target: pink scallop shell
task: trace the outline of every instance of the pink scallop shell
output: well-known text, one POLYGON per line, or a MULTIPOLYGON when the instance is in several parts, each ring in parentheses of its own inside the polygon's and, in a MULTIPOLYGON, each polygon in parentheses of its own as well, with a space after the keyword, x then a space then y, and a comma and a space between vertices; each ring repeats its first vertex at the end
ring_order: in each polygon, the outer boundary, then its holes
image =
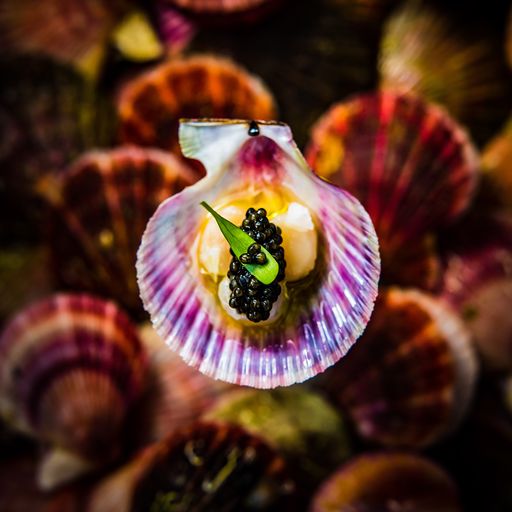
MULTIPOLYGON (((128 411, 141 394, 146 370, 146 357, 135 328, 126 316, 114 303, 101 300, 91 296, 58 294, 37 302, 18 313, 7 326, 0 337, 0 412, 15 427, 26 432, 51 448, 65 451, 88 462, 91 466, 110 460, 120 448, 119 438, 128 411)), ((42 485, 46 486, 45 476, 41 476, 42 485)))
MULTIPOLYGON (((398 275, 394 260, 397 254, 413 245, 421 244, 424 237, 455 220, 468 206, 473 196, 478 176, 478 159, 477 154, 466 133, 441 109, 410 95, 387 91, 361 95, 333 106, 314 126, 306 155, 309 163, 319 175, 346 189, 357 197, 368 211, 377 231, 383 259, 383 274, 398 275)), ((419 283, 406 282, 400 284, 415 285, 419 283)), ((389 280, 392 285, 398 282, 389 280)))
POLYGON ((163 203, 149 222, 138 253, 137 272, 141 296, 155 328, 171 349, 177 351, 186 362, 208 375, 228 382, 262 388, 285 386, 308 379, 342 358, 363 330, 370 316, 376 295, 380 266, 377 241, 372 224, 366 212, 352 196, 318 178, 310 172, 286 125, 259 122, 260 136, 248 136, 248 121, 192 121, 181 124, 180 137, 185 155, 201 160, 209 170, 206 178, 163 203), (315 284, 295 295, 283 320, 265 328, 245 327, 233 322, 228 323, 215 296, 202 285, 190 251, 205 213, 199 204, 202 200, 213 203, 229 192, 284 187, 310 208, 317 221, 322 241, 315 284))

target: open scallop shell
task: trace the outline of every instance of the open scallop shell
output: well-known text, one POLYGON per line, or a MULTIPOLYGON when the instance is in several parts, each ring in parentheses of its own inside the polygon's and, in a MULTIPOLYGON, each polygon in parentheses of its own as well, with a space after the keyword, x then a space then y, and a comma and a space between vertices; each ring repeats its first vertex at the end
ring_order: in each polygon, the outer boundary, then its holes
POLYGON ((208 171, 206 178, 164 202, 149 222, 138 253, 137 272, 142 300, 158 333, 189 364, 210 376, 233 383, 263 388, 289 385, 312 377, 343 357, 361 333, 369 319, 376 296, 380 265, 376 235, 367 213, 353 197, 313 175, 293 141, 291 131, 286 125, 259 122, 259 136, 248 135, 248 121, 190 121, 181 125, 180 134, 184 155, 202 160, 208 171), (192 246, 207 215, 199 203, 203 201, 213 204, 233 194, 267 193, 292 195, 308 207, 316 220, 318 233, 321 241, 315 277, 308 284, 287 290, 290 296, 287 312, 279 321, 264 327, 248 327, 227 317, 219 303, 216 290, 209 289, 201 277, 192 246))
POLYGON ((510 313, 510 306, 512 302, 512 217, 503 215, 490 217, 478 216, 468 219, 464 224, 460 225, 455 233, 449 233, 446 260, 446 267, 443 280, 442 297, 459 312, 471 334, 474 341, 486 364, 489 369, 510 371, 512 367, 512 319, 510 313))
POLYGON ((147 385, 135 415, 135 421, 136 425, 133 429, 137 435, 136 444, 143 445, 161 440, 181 428, 187 427, 193 423, 224 393, 231 389, 229 385, 211 379, 183 362, 181 358, 174 352, 170 351, 163 341, 150 324, 145 324, 139 330, 139 334, 149 358, 147 385))
POLYGON ((303 387, 295 387, 269 391, 255 389, 234 391, 223 396, 206 414, 206 418, 238 425, 263 438, 280 453, 284 456, 303 493, 315 486, 333 470, 348 458, 352 449, 347 429, 341 415, 320 395, 303 387))
POLYGON ((412 96, 391 92, 382 92, 357 96, 345 102, 334 105, 315 125, 306 155, 309 163, 320 176, 346 189, 357 197, 368 211, 377 231, 383 262, 383 279, 393 284, 424 286, 434 278, 423 279, 424 272, 410 271, 408 267, 402 268, 407 261, 414 266, 423 261, 431 271, 437 267, 437 263, 427 263, 435 256, 425 237, 458 217, 467 207, 472 197, 477 180, 478 157, 466 134, 445 112, 412 96), (409 276, 416 276, 420 282, 411 282, 409 276), (408 259, 407 252, 412 252, 416 257, 408 259))
POLYGON ((128 319, 114 304, 86 295, 67 295, 61 294, 38 302, 21 311, 7 326, 0 338, 0 412, 13 425, 51 447, 40 467, 40 486, 50 488, 73 476, 80 471, 89 470, 97 464, 110 460, 119 448, 119 436, 128 410, 141 393, 146 365, 146 358, 135 328, 128 319))
POLYGON ((498 128, 512 107, 510 89, 512 85, 508 69, 502 57, 503 52, 501 40, 494 42, 490 34, 481 34, 473 30, 464 32, 455 16, 452 21, 442 12, 422 1, 407 1, 393 13, 384 28, 379 57, 380 84, 382 88, 415 93, 446 107, 452 116, 469 127, 473 135, 479 143, 488 139, 498 128))
POLYGON ((197 55, 184 58, 170 60, 128 82, 122 89, 118 103, 118 110, 120 118, 120 136, 122 141, 139 145, 160 147, 181 156, 178 140, 178 128, 180 118, 211 117, 271 119, 275 116, 275 107, 273 98, 262 82, 228 59, 214 56, 197 55))
POLYGON ((461 320, 439 300, 418 291, 392 288, 381 292, 377 301, 373 316, 364 335, 343 361, 326 373, 326 385, 330 394, 352 421, 358 433, 366 440, 393 447, 423 447, 436 441, 458 424, 468 408, 473 394, 477 372, 477 361, 471 345, 470 337, 461 320))
POLYGON ((62 285, 77 290, 84 290, 115 298, 121 304, 136 314, 140 314, 141 307, 136 281, 135 268, 136 252, 148 220, 163 200, 196 181, 198 175, 173 156, 160 150, 130 147, 123 147, 112 150, 89 152, 75 162, 59 181, 40 188, 52 205, 54 213, 49 222, 49 239, 54 272, 62 285))
POLYGON ((0 5, 0 43, 5 50, 21 53, 27 52, 46 55, 61 61, 72 63, 83 69, 97 69, 105 50, 110 32, 128 5, 128 1, 120 0, 47 0, 43 2, 34 2, 30 0, 4 0, 0 5))
POLYGON ((277 506, 276 511, 287 499, 294 486, 287 476, 284 462, 267 444, 238 427, 211 423, 198 423, 146 449, 125 466, 101 483, 93 493, 86 512, 141 512, 151 510, 167 510, 203 512, 241 510, 266 510, 273 505, 277 506))
POLYGON ((331 476, 323 485, 314 498, 310 512, 392 512, 396 511, 419 512, 462 512, 456 486, 449 476, 439 467, 428 460, 416 455, 396 452, 388 453, 371 453, 362 455, 354 459, 331 476))

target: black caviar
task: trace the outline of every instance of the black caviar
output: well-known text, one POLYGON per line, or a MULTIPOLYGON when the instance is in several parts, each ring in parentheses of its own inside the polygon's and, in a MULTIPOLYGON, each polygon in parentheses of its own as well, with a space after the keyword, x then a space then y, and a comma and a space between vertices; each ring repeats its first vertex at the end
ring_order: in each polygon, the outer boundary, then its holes
POLYGON ((257 322, 268 319, 273 305, 281 293, 280 281, 284 280, 286 263, 284 257, 284 250, 281 246, 282 242, 281 229, 268 220, 266 210, 262 208, 257 209, 249 208, 240 227, 256 242, 248 248, 247 253, 241 255, 239 260, 231 250, 232 257, 229 270, 227 275, 230 280, 229 286, 231 291, 229 305, 240 314, 245 314, 250 321, 257 322), (261 250, 262 246, 275 258, 279 266, 279 271, 275 280, 270 285, 264 285, 245 268, 242 263, 264 264, 267 258, 261 250))

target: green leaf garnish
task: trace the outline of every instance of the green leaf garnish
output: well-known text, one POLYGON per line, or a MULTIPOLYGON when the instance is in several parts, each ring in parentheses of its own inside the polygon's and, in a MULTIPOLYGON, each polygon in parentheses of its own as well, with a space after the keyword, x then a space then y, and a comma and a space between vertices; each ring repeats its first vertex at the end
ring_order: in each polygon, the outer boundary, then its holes
MULTIPOLYGON (((215 219, 221 231, 237 258, 248 251, 249 246, 256 242, 241 229, 231 222, 220 215, 204 201, 200 203, 215 219)), ((261 250, 265 255, 267 259, 266 263, 261 265, 257 264, 243 264, 244 267, 257 279, 263 284, 268 285, 272 283, 277 277, 279 270, 279 265, 272 255, 262 245, 261 250)))

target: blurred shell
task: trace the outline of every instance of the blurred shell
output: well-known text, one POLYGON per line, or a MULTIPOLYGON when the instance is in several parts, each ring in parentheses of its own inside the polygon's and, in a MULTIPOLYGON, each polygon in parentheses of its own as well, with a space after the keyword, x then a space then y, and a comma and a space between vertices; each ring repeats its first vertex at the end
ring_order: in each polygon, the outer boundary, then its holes
POLYGON ((118 110, 121 122, 120 133, 122 141, 139 145, 160 147, 181 156, 178 140, 178 127, 180 118, 218 117, 258 119, 271 119, 275 117, 275 107, 273 98, 262 82, 228 59, 213 56, 199 55, 166 62, 128 82, 122 89, 118 103, 118 110))
POLYGON ((136 314, 140 314, 141 306, 137 286, 135 272, 136 251, 148 220, 161 201, 196 181, 197 174, 171 155, 158 150, 132 147, 124 147, 111 150, 89 152, 73 164, 57 184, 49 183, 43 191, 52 205, 54 212, 49 221, 49 235, 51 255, 55 274, 63 285, 76 290, 85 290, 116 299, 122 305, 136 314))
POLYGON ((207 377, 183 362, 179 356, 168 348, 150 324, 146 324, 139 329, 139 334, 149 357, 149 376, 146 388, 135 416, 137 441, 137 445, 144 444, 161 440, 177 430, 190 425, 198 419, 204 411, 208 409, 219 396, 232 387, 207 377))
POLYGON ((327 389, 334 400, 351 419, 358 433, 366 440, 392 447, 423 447, 436 441, 458 423, 466 411, 472 397, 477 373, 477 365, 468 334, 459 318, 438 300, 418 291, 393 289, 380 292, 372 318, 364 335, 343 361, 331 369, 325 376, 327 389))
POLYGON ((167 53, 171 56, 178 55, 185 50, 196 35, 197 29, 196 25, 188 17, 177 10, 173 7, 165 0, 156 1, 156 12, 155 14, 158 31, 162 42, 167 53))
POLYGON ((463 318, 488 368, 511 371, 512 367, 512 318, 510 312, 512 301, 512 218, 508 216, 480 217, 470 218, 454 232, 449 233, 442 295, 445 300, 457 309, 463 318))
MULTIPOLYGON (((184 155, 201 160, 208 170, 207 177, 164 202, 149 222, 137 258, 137 274, 142 299, 156 329, 172 350, 177 351, 185 361, 207 375, 229 382, 263 388, 290 385, 310 378, 342 358, 361 333, 369 319, 375 298, 380 267, 376 237, 370 219, 359 203, 347 193, 319 179, 309 170, 286 125, 273 123, 259 123, 259 136, 248 135, 248 121, 217 120, 208 122, 184 122, 179 129, 184 155), (317 259, 317 268, 307 280, 287 286, 288 306, 281 319, 267 326, 245 326, 227 316, 217 298, 217 289, 200 271, 193 247, 206 214, 200 205, 201 200, 212 204, 235 197, 263 197, 266 193, 291 195, 310 209, 322 242, 317 259)), ((264 199, 258 205, 269 207, 264 199)))
POLYGON ((302 387, 295 387, 270 391, 254 390, 236 391, 226 395, 207 413, 206 418, 232 423, 239 425, 256 435, 260 436, 277 449, 287 460, 303 491, 303 485, 311 488, 324 478, 350 455, 351 449, 349 438, 342 417, 319 395, 302 387))
POLYGON ((512 211, 512 118, 510 118, 504 129, 485 146, 482 155, 482 161, 484 185, 487 186, 491 195, 490 203, 492 208, 501 207, 512 211))
POLYGON ((74 70, 47 59, 27 56, 19 56, 0 60, 0 214, 10 219, 10 223, 2 223, 0 234, 11 243, 27 231, 34 232, 39 210, 34 207, 33 198, 39 178, 59 173, 79 154, 87 148, 104 146, 112 140, 115 116, 109 104, 74 70))
POLYGON ((412 96, 388 92, 355 96, 350 100, 335 105, 314 125, 311 141, 306 153, 308 161, 317 174, 346 189, 357 197, 368 211, 377 231, 383 262, 383 279, 387 283, 427 287, 437 280, 435 274, 438 266, 429 241, 423 237, 456 219, 468 206, 476 186, 478 157, 464 130, 440 109, 412 96), (418 264, 428 271, 417 272, 418 264))
POLYGON ((20 53, 27 52, 49 56, 58 60, 74 64, 85 70, 96 70, 105 50, 110 32, 126 8, 128 2, 123 0, 46 0, 42 2, 35 2, 31 0, 4 0, 0 5, 0 44, 4 50, 20 53))
POLYGON ((503 58, 502 41, 495 40, 494 34, 481 34, 473 30, 463 33, 459 14, 451 20, 431 6, 426 6, 425 2, 409 1, 393 13, 384 28, 379 57, 379 67, 381 87, 416 93, 431 101, 444 105, 453 116, 468 127, 479 143, 488 139, 497 129, 512 106, 511 86, 512 82, 503 58))
POLYGON ((268 445, 238 427, 217 425, 212 423, 198 423, 160 443, 149 447, 129 463, 99 485, 93 494, 87 512, 142 512, 150 510, 172 510, 178 512, 216 512, 240 510, 266 510, 272 505, 284 504, 293 487, 286 474, 284 463, 268 445))
POLYGON ((159 0, 160 4, 173 6, 190 15, 196 19, 206 24, 214 24, 232 22, 253 22, 258 21, 281 4, 284 3, 284 0, 159 0))
POLYGON ((311 508, 311 512, 393 512, 397 511, 418 512, 461 512, 462 510, 455 485, 450 478, 443 470, 424 458, 412 454, 392 453, 375 453, 362 455, 354 459, 329 478, 316 495, 311 508))
POLYGON ((82 469, 90 469, 96 464, 110 459, 119 447, 119 437, 126 413, 141 391, 146 367, 146 359, 135 329, 128 319, 114 304, 85 295, 67 295, 61 294, 38 302, 21 311, 9 324, 0 337, 0 413, 17 428, 30 434, 52 448, 45 457, 39 477, 41 486, 46 488, 57 485, 70 476, 77 465, 82 469), (67 473, 52 474, 63 468, 67 473))

